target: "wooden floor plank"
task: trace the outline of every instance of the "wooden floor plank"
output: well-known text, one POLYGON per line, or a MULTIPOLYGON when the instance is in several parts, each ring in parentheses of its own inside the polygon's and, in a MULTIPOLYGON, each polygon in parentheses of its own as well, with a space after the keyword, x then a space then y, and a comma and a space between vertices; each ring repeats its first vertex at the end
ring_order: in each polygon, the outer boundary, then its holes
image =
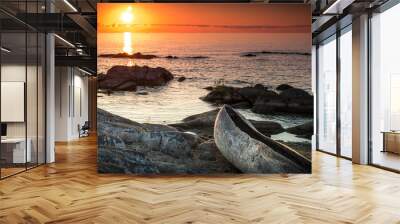
POLYGON ((318 152, 313 152, 313 175, 241 175, 185 176, 176 177, 172 176, 150 177, 130 175, 98 174, 96 164, 96 137, 91 137, 69 143, 56 144, 56 163, 43 166, 0 181, 0 223, 180 223, 400 223, 400 175, 368 166, 355 165, 348 161, 318 152))

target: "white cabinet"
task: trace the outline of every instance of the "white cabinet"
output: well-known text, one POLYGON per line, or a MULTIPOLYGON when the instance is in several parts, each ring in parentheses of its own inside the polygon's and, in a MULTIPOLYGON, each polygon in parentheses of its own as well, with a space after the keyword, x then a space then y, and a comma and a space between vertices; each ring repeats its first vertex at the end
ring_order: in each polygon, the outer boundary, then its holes
POLYGON ((12 149, 12 163, 20 163, 31 162, 32 158, 31 147, 32 149, 32 143, 31 139, 28 138, 26 142, 25 143, 25 138, 9 138, 5 139, 2 139, 1 142, 2 146, 11 147, 12 149), (27 143, 26 152, 25 149, 25 144, 27 143))

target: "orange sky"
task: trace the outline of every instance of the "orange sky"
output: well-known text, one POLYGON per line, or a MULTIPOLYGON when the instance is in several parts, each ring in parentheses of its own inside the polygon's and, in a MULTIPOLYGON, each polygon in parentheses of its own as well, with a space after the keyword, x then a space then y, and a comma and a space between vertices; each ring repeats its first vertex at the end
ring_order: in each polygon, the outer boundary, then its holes
POLYGON ((263 32, 286 33, 310 33, 311 17, 309 5, 295 4, 294 5, 284 4, 275 5, 269 4, 209 4, 169 3, 97 3, 98 18, 98 32, 263 32), (122 16, 130 7, 133 18, 131 22, 125 22, 122 16))

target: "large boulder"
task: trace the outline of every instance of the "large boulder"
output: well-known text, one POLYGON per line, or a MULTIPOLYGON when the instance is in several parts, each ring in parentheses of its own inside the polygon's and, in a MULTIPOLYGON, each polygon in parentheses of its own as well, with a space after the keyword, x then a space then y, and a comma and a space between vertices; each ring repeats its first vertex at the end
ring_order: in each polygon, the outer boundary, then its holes
POLYGON ((285 130, 288 132, 296 135, 299 137, 301 137, 311 139, 312 136, 314 131, 314 126, 313 121, 311 121, 303 124, 288 128, 288 129, 285 130))
POLYGON ((159 67, 155 68, 150 67, 146 66, 125 66, 117 65, 109 69, 106 74, 102 74, 98 76, 98 83, 99 89, 103 89, 117 91, 135 91, 137 86, 162 86, 164 85, 174 78, 173 74, 164 68, 159 67))
POLYGON ((263 121, 249 120, 252 125, 260 132, 267 136, 274 135, 284 132, 285 130, 282 126, 282 125, 276 122, 270 121, 263 121))
POLYGON ((270 91, 265 87, 261 85, 257 85, 253 87, 244 87, 238 90, 238 93, 245 99, 249 102, 253 104, 254 104, 258 97, 265 96, 276 96, 277 94, 276 92, 272 91, 270 91))
POLYGON ((278 95, 274 95, 276 96, 262 96, 258 97, 254 104, 252 109, 251 109, 254 113, 265 114, 269 114, 281 112, 285 112, 287 108, 287 104, 286 103, 282 97, 278 95))
POLYGON ((123 118, 100 109, 98 109, 98 170, 102 173, 125 173, 148 174, 188 174, 221 173, 223 172, 234 173, 240 172, 235 168, 225 159, 211 142, 204 142, 194 133, 179 131, 175 128, 166 125, 154 124, 142 124, 123 118))
POLYGON ((244 101, 244 98, 238 93, 239 88, 232 87, 228 86, 218 86, 214 88, 206 95, 207 96, 200 98, 206 102, 210 102, 220 104, 232 104, 244 101))
POLYGON ((286 84, 281 84, 277 86, 276 89, 276 90, 281 91, 283 91, 288 89, 295 88, 290 85, 286 84))
POLYGON ((264 114, 279 113, 290 113, 308 115, 313 115, 313 96, 307 92, 303 90, 295 88, 290 88, 282 91, 279 95, 273 96, 259 96, 253 106, 252 111, 256 113, 264 114))
POLYGON ((304 90, 296 88, 291 88, 281 92, 280 95, 284 100, 287 104, 287 107, 286 112, 304 114, 309 115, 313 115, 313 111, 314 101, 314 97, 304 90))

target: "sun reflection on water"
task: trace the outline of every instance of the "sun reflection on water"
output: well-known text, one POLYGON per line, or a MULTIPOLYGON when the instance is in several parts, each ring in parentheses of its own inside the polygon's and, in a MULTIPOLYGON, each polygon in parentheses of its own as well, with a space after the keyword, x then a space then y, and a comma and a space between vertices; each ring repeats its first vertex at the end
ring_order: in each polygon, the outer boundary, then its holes
POLYGON ((132 33, 130 32, 124 32, 123 35, 123 44, 124 42, 123 48, 123 52, 128 54, 132 54, 133 53, 132 42, 132 33))

